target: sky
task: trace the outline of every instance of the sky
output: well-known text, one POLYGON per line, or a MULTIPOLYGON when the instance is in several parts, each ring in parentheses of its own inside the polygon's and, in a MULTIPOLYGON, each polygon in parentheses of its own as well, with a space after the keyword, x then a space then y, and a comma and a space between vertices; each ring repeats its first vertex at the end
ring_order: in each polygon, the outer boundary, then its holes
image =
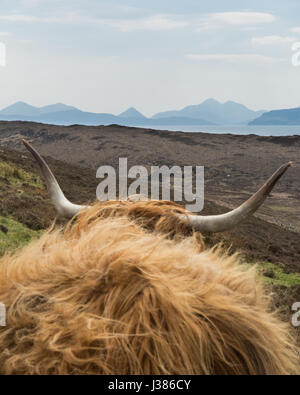
POLYGON ((300 107, 300 66, 293 65, 292 59, 300 39, 300 0, 237 0, 211 0, 207 1, 189 0, 0 0, 0 52, 4 43, 6 50, 6 66, 0 66, 0 109, 18 101, 24 101, 35 106, 40 106, 60 102, 88 111, 118 114, 132 106, 148 116, 160 111, 180 109, 188 105, 198 104, 211 97, 223 102, 231 100, 244 104, 254 110, 300 107))

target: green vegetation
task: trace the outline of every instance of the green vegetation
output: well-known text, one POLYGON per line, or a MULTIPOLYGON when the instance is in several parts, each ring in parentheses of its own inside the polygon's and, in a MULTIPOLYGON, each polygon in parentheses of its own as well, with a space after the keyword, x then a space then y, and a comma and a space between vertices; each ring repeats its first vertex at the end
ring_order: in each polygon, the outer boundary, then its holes
POLYGON ((270 209, 277 211, 292 212, 294 212, 294 207, 285 207, 281 205, 282 206, 278 205, 268 205, 267 207, 270 209))
POLYGON ((24 225, 8 217, 0 216, 0 256, 9 251, 13 251, 29 242, 34 238, 39 236, 41 233, 41 231, 35 231, 28 228, 24 225))
POLYGON ((6 209, 10 203, 10 196, 13 196, 13 199, 18 199, 22 195, 26 197, 28 193, 32 198, 37 193, 39 194, 42 189, 44 189, 44 185, 40 177, 33 173, 24 170, 11 162, 1 161, 0 159, 0 195, 6 203, 2 215, 0 213, 0 257, 6 252, 13 251, 22 246, 30 242, 33 238, 38 237, 41 233, 41 231, 35 231, 20 222, 12 216, 4 213, 11 211, 6 209))
MULTIPOLYGON (((281 285, 286 287, 290 287, 294 285, 300 285, 300 274, 292 273, 285 273, 282 265, 278 264, 273 264, 269 262, 260 262, 256 264, 257 270, 259 274, 263 276, 263 281, 268 284, 275 285, 281 285)), ((249 264, 245 266, 249 266, 254 264, 249 264)))
POLYGON ((0 183, 3 182, 1 178, 7 181, 12 185, 16 187, 26 185, 32 186, 40 189, 44 189, 43 183, 40 177, 32 173, 25 171, 22 169, 18 168, 12 164, 6 162, 0 161, 0 183))

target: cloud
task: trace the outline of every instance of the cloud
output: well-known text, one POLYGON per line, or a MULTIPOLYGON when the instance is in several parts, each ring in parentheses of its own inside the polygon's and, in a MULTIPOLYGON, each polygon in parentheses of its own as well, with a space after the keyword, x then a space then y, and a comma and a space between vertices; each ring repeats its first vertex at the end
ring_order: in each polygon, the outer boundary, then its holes
POLYGON ((108 26, 119 29, 120 31, 127 32, 137 30, 143 30, 162 31, 175 29, 185 27, 190 23, 186 21, 175 19, 171 16, 161 14, 163 15, 155 15, 148 17, 144 18, 128 19, 110 19, 102 20, 101 22, 108 26))
POLYGON ((57 4, 62 1, 56 0, 20 0, 20 4, 25 7, 27 6, 34 7, 48 5, 52 5, 56 3, 57 4))
POLYGON ((267 56, 256 54, 189 54, 185 56, 188 59, 200 61, 208 61, 234 63, 249 63, 253 62, 256 63, 260 62, 265 63, 276 63, 284 61, 280 58, 275 58, 267 56))
POLYGON ((55 22, 59 23, 68 22, 72 16, 70 13, 70 15, 66 15, 66 17, 42 17, 30 15, 18 14, 11 14, 9 15, 0 15, 0 20, 8 22, 23 22, 27 23, 38 22, 44 23, 44 22, 48 23, 55 22))
POLYGON ((200 22, 196 30, 200 31, 218 28, 226 26, 245 26, 263 24, 274 22, 277 18, 275 16, 269 13, 255 12, 223 12, 221 13, 217 13, 207 14, 200 22))
POLYGON ((33 40, 27 39, 21 39, 16 41, 22 44, 32 44, 33 42, 33 40))
POLYGON ((292 43, 296 40, 295 37, 284 37, 275 35, 271 35, 269 36, 257 37, 253 37, 251 41, 253 45, 277 45, 288 44, 292 43))
MULTIPOLYGON (((196 31, 200 31, 228 26, 239 26, 246 27, 273 22, 276 19, 275 16, 269 13, 255 12, 232 12, 214 13, 198 16, 188 17, 180 16, 176 16, 169 14, 156 14, 149 16, 131 18, 126 16, 122 18, 110 18, 89 16, 76 12, 70 12, 60 16, 49 17, 20 14, 0 15, 0 20, 15 22, 42 23, 80 24, 96 24, 116 29, 122 32, 126 32, 142 30, 155 31, 165 31, 183 28, 190 26, 194 27, 196 31)), ((124 10, 129 11, 137 11, 137 9, 130 7, 125 7, 124 10)))
POLYGON ((44 0, 21 0, 21 4, 26 6, 29 5, 39 5, 44 2, 42 1, 44 0))
POLYGON ((9 15, 0 15, 0 20, 12 22, 32 22, 39 21, 39 19, 38 17, 30 16, 19 14, 13 14, 9 15))
POLYGON ((291 28, 290 31, 294 33, 300 33, 300 27, 293 27, 295 28, 291 28))
POLYGON ((120 6, 116 6, 116 9, 121 12, 128 14, 131 14, 140 12, 140 8, 132 6, 126 5, 118 5, 120 6))
POLYGON ((143 30, 162 31, 180 28, 187 26, 189 22, 177 19, 170 15, 163 14, 153 15, 148 17, 127 19, 125 18, 120 19, 104 18, 97 18, 84 16, 74 12, 73 13, 69 13, 62 17, 40 17, 29 15, 18 14, 6 15, 0 15, 0 20, 15 22, 29 22, 52 23, 79 24, 98 24, 118 29, 123 32, 127 32, 137 30, 143 30))
POLYGON ((249 25, 265 23, 269 23, 275 21, 276 17, 269 13, 253 12, 226 12, 222 13, 216 13, 211 16, 214 20, 233 25, 242 25, 246 24, 249 25))

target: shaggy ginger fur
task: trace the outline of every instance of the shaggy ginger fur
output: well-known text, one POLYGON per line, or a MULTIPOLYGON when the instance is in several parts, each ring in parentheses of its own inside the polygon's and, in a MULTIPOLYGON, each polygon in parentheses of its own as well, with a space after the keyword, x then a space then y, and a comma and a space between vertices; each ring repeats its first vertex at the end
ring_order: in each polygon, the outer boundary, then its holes
POLYGON ((60 229, 51 230, 13 256, 4 256, 0 262, 0 301, 7 306, 7 326, 0 329, 0 374, 92 374, 285 374, 297 372, 297 362, 295 350, 289 338, 287 325, 280 322, 276 316, 268 312, 269 301, 253 269, 247 270, 240 265, 236 256, 228 256, 218 249, 204 250, 200 234, 189 235, 187 226, 172 214, 183 210, 179 205, 161 202, 110 202, 95 205, 79 214, 75 222, 69 225, 64 233, 60 229))

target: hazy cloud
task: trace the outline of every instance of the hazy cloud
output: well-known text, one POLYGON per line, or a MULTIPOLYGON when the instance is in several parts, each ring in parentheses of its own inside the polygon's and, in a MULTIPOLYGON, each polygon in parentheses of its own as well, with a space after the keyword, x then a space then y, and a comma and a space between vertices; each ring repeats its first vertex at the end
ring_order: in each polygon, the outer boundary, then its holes
POLYGON ((269 13, 255 12, 224 12, 220 13, 212 13, 205 16, 200 22, 197 28, 198 31, 206 30, 216 28, 227 26, 247 26, 264 24, 273 22, 277 19, 275 16, 269 13))
POLYGON ((43 23, 90 24, 92 23, 107 26, 125 32, 137 30, 168 30, 180 28, 187 26, 189 24, 187 21, 181 20, 170 15, 160 14, 142 18, 119 18, 114 19, 110 18, 97 18, 80 15, 79 13, 71 12, 73 13, 68 13, 62 17, 42 17, 18 14, 6 15, 0 15, 0 20, 15 22, 38 22, 43 23))
POLYGON ((9 15, 0 15, 0 20, 12 22, 35 22, 40 20, 40 18, 32 16, 25 15, 19 14, 13 14, 9 15))
POLYGON ((299 39, 300 27, 296 18, 300 11, 300 3, 293 0, 269 3, 265 0, 252 0, 245 10, 244 3, 237 0, 226 2, 212 2, 168 0, 161 1, 131 0, 2 0, 0 10, 0 42, 4 40, 7 50, 7 66, 0 69, 0 86, 5 95, 0 96, 0 108, 19 100, 30 101, 36 106, 61 101, 88 111, 118 113, 131 106, 138 106, 140 110, 148 114, 165 109, 178 108, 197 103, 211 96, 221 101, 234 100, 255 108, 299 107, 300 68, 292 67, 293 50, 288 45, 293 36, 299 39))
POLYGON ((296 40, 295 37, 290 37, 286 36, 286 37, 275 35, 271 35, 269 36, 257 37, 253 37, 251 41, 252 41, 252 44, 257 45, 275 45, 288 44, 292 43, 296 40))
POLYGON ((275 58, 267 56, 256 54, 189 54, 185 56, 188 59, 202 61, 213 61, 217 62, 220 61, 232 63, 238 63, 242 62, 246 63, 253 62, 258 63, 256 62, 271 63, 278 63, 284 60, 280 58, 275 58))
POLYGON ((294 33, 300 33, 300 27, 293 27, 295 28, 291 28, 290 31, 294 33))
POLYGON ((105 25, 119 29, 121 31, 125 32, 137 30, 170 30, 184 27, 189 24, 187 21, 179 20, 169 15, 154 15, 146 18, 126 19, 111 19, 101 20, 101 23, 104 23, 105 25))
POLYGON ((216 13, 211 15, 211 18, 217 21, 233 25, 242 25, 246 24, 249 25, 274 22, 276 18, 275 16, 269 13, 255 12, 225 12, 221 13, 216 13))
MULTIPOLYGON (((198 30, 203 30, 221 27, 225 25, 234 26, 249 26, 273 22, 276 18, 272 14, 256 12, 232 12, 214 13, 202 15, 185 17, 183 16, 177 16, 170 14, 154 14, 149 16, 130 18, 124 17, 120 18, 101 18, 92 16, 84 15, 78 12, 69 12, 61 16, 48 17, 22 14, 0 15, 0 20, 14 22, 25 22, 32 23, 36 22, 45 23, 86 24, 95 24, 107 26, 125 32, 137 30, 152 30, 163 31, 192 26, 198 30)), ((132 7, 127 7, 123 6, 122 9, 127 11, 132 10, 132 7)))

